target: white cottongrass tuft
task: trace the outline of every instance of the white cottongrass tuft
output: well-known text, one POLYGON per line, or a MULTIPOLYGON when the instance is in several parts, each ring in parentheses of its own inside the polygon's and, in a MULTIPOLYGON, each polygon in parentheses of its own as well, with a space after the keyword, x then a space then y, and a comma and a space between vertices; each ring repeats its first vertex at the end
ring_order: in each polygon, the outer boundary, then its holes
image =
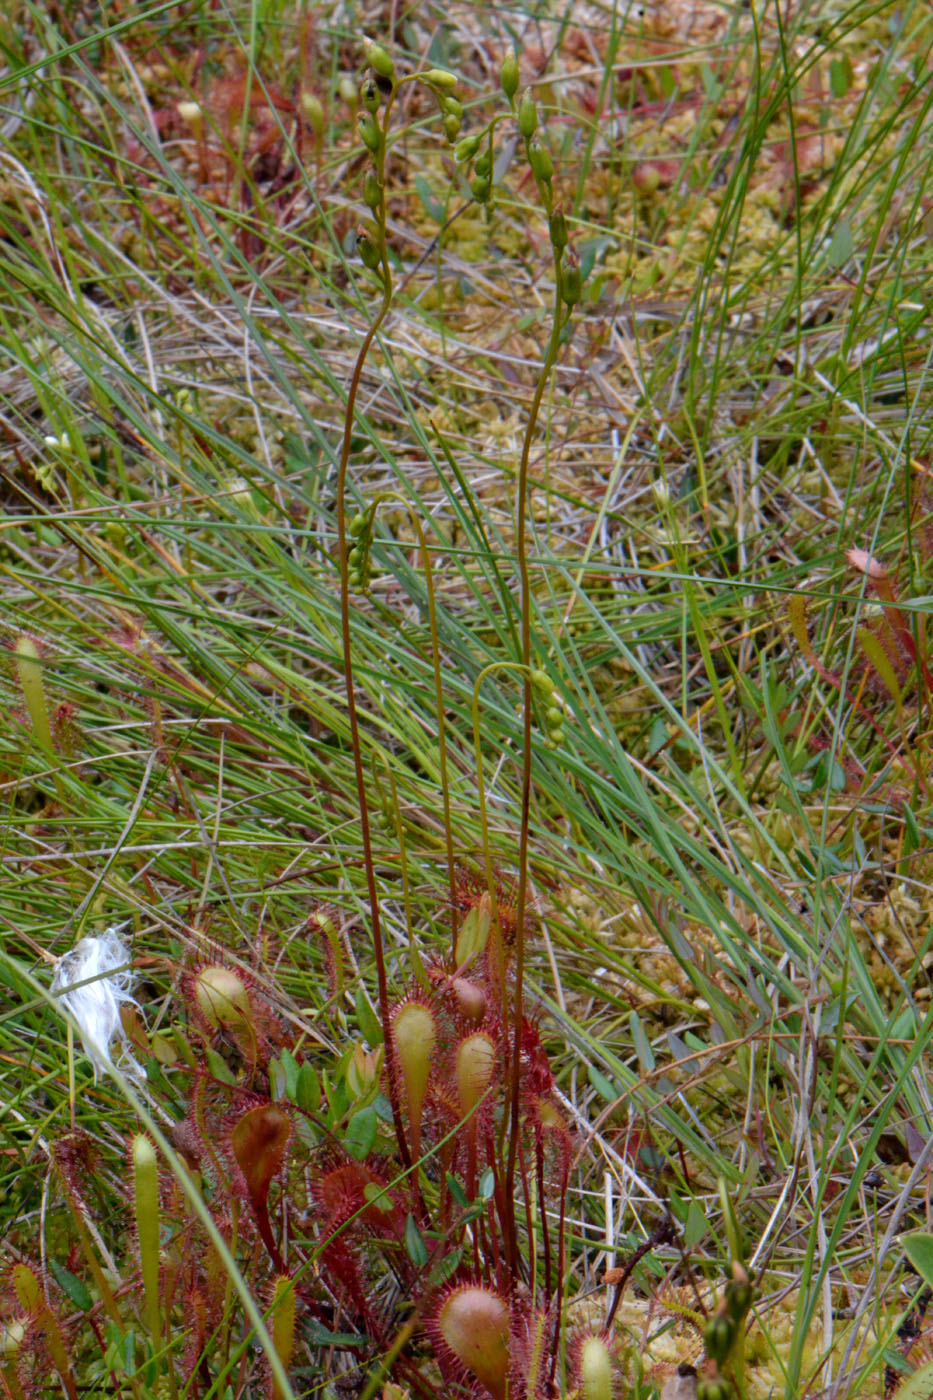
POLYGON ((93 1063, 96 1083, 99 1071, 114 1067, 111 1049, 114 1041, 118 1042, 122 1071, 142 1077, 145 1073, 131 1053, 130 1044, 120 1018, 120 1006, 124 1004, 138 1005, 131 993, 133 974, 129 971, 130 953, 115 929, 109 929, 101 935, 82 938, 73 949, 59 959, 52 982, 52 990, 77 1022, 85 1051, 93 1063))

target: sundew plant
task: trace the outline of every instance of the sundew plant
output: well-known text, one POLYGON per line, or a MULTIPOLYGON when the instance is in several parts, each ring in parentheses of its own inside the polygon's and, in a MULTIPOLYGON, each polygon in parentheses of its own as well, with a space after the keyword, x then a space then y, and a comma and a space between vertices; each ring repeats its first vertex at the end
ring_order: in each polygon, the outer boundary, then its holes
POLYGON ((930 13, 925 5, 623 4, 417 7, 191 3, 16 6, 0 27, 0 295, 3 881, 0 885, 0 1385, 4 1396, 255 1397, 687 1400, 928 1395, 933 1388, 930 1031, 930 560, 930 13))

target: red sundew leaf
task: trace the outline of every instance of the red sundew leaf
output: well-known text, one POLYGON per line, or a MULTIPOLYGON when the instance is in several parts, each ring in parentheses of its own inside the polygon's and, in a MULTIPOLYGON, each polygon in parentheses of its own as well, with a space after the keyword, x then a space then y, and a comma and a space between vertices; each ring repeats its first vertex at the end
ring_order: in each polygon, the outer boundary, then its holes
POLYGON ((846 560, 857 570, 865 574, 873 580, 878 581, 887 578, 887 572, 883 565, 872 555, 859 547, 853 547, 846 551, 846 560))
POLYGON ((246 1184, 261 1236, 277 1268, 284 1271, 284 1265, 275 1242, 268 1216, 268 1195, 272 1180, 281 1168, 291 1131, 291 1123, 285 1111, 273 1104, 264 1104, 251 1109, 240 1118, 231 1133, 231 1147, 246 1184))

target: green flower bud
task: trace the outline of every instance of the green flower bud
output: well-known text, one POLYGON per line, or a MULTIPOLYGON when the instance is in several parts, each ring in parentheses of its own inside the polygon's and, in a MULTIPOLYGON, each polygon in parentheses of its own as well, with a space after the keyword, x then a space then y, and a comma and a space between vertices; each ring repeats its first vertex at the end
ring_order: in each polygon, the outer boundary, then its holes
POLYGON ((719 1380, 700 1378, 697 1384, 696 1396, 698 1400, 730 1400, 730 1393, 729 1388, 725 1382, 719 1380))
POLYGON ((551 728, 559 727, 562 723, 563 719, 563 711, 555 705, 550 705, 547 710, 545 718, 548 726, 551 728))
POLYGON ((348 526, 348 532, 352 537, 357 538, 363 535, 366 529, 367 521, 366 514, 360 513, 353 517, 348 526))
POLYGON ((500 72, 500 81, 503 91, 511 103, 518 89, 520 79, 519 68, 514 48, 509 46, 502 64, 500 72))
POLYGON ((562 280, 561 293, 564 303, 571 308, 581 300, 582 294, 582 279, 579 267, 575 264, 571 264, 564 271, 562 280))
POLYGON ((300 100, 302 112, 315 135, 319 138, 323 133, 325 122, 323 105, 315 94, 308 91, 303 91, 300 100))
POLYGON ((560 255, 568 244, 568 235, 565 217, 561 209, 557 209, 551 216, 549 223, 550 238, 554 250, 560 255))
POLYGON ((376 211, 381 207, 382 187, 374 173, 370 171, 366 176, 364 184, 364 201, 371 210, 376 211))
POLYGON ((456 145, 454 152, 455 160, 459 163, 464 163, 470 160, 476 153, 481 143, 482 135, 472 135, 464 138, 456 145))
POLYGON ((394 78, 395 69, 393 60, 384 49, 367 38, 364 38, 363 43, 364 53, 367 63, 371 66, 375 73, 384 78, 390 79, 394 78))
POLYGON ((357 547, 353 547, 348 554, 348 564, 351 569, 357 570, 363 559, 362 551, 357 547))
POLYGON ((486 177, 476 176, 471 183, 471 191, 475 200, 479 203, 486 203, 489 197, 491 185, 490 180, 486 177))
POLYGON ((364 144, 371 153, 376 154, 380 149, 382 141, 382 131, 370 112, 361 112, 358 118, 358 129, 360 137, 364 144))
POLYGON ((449 112, 444 118, 443 124, 445 133, 447 140, 451 143, 455 142, 459 134, 462 123, 460 117, 449 112))
POLYGON ((372 271, 379 271, 381 263, 380 249, 365 233, 359 233, 357 241, 357 250, 362 261, 367 268, 372 271))
POLYGON ((375 115, 381 104, 381 96, 375 83, 370 78, 363 83, 360 90, 360 97, 363 107, 371 114, 375 115))
POLYGON ((484 177, 491 177, 491 158, 488 150, 484 150, 477 158, 475 162, 474 169, 475 174, 484 177))
POLYGON ((425 81, 436 87, 448 90, 453 89, 457 84, 457 79, 455 75, 444 70, 438 69, 431 69, 421 75, 425 81))
POLYGON ((529 148, 528 154, 532 170, 536 178, 543 182, 550 182, 554 172, 553 162, 549 152, 535 141, 529 148))
POLYGON ((545 670, 538 668, 533 671, 531 675, 531 683, 535 689, 544 694, 550 694, 553 688, 551 678, 545 670))
POLYGON ((718 1313, 707 1321, 704 1337, 707 1354, 718 1365, 723 1363, 727 1358, 734 1339, 734 1324, 726 1317, 718 1313))
POLYGON ((520 133, 525 140, 530 141, 537 127, 537 109, 531 94, 526 90, 519 105, 518 112, 518 125, 520 133))
POLYGON ((736 1322, 741 1322, 750 1308, 753 1296, 753 1290, 745 1270, 738 1266, 741 1274, 726 1283, 724 1293, 725 1305, 728 1316, 736 1322))
POLYGON ((463 114, 463 106, 457 99, 451 96, 448 96, 443 99, 443 105, 446 112, 451 115, 458 117, 462 120, 463 114))

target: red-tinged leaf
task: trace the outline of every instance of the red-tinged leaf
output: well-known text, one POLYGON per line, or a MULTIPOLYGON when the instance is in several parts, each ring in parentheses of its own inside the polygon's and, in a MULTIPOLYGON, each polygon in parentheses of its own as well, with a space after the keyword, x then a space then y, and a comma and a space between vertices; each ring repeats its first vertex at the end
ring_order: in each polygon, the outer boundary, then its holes
POLYGON ((284 1266, 275 1243, 269 1220, 267 1204, 271 1182, 281 1168, 291 1131, 290 1119, 283 1109, 274 1104, 264 1104, 249 1110, 236 1124, 231 1135, 231 1147, 246 1184, 261 1236, 277 1268, 284 1273, 284 1266))

